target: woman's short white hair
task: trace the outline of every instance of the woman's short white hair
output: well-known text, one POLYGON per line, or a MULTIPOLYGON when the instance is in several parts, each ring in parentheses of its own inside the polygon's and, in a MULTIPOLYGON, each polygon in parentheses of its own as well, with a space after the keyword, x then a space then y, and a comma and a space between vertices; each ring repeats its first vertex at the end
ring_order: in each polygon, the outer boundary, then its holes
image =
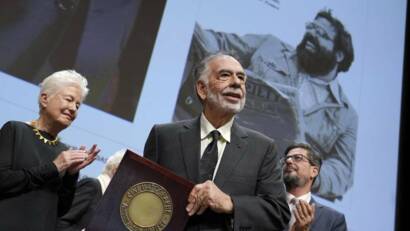
POLYGON ((121 149, 113 154, 113 155, 109 157, 103 170, 102 173, 105 174, 109 175, 111 178, 115 173, 115 172, 119 165, 126 151, 126 149, 121 149))
POLYGON ((85 77, 73 70, 63 70, 55 72, 44 79, 40 84, 40 93, 39 98, 40 100, 41 94, 45 93, 49 95, 52 95, 56 93, 61 89, 69 86, 76 85, 80 87, 81 93, 81 101, 83 101, 87 95, 89 91, 87 87, 88 83, 87 79, 85 77))

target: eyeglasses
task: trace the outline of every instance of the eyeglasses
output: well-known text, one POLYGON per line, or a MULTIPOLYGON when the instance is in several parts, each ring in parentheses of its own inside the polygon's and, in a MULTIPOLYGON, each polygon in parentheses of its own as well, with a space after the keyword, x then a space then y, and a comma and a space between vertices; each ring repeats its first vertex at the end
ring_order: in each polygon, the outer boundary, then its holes
POLYGON ((298 163, 304 161, 308 162, 312 165, 313 165, 311 160, 307 157, 301 154, 296 154, 287 156, 281 158, 281 163, 282 165, 285 164, 290 158, 293 162, 298 163))
POLYGON ((318 35, 324 38, 324 39, 332 41, 332 39, 323 27, 318 24, 314 22, 309 22, 307 23, 306 24, 306 29, 311 29, 316 31, 318 35))

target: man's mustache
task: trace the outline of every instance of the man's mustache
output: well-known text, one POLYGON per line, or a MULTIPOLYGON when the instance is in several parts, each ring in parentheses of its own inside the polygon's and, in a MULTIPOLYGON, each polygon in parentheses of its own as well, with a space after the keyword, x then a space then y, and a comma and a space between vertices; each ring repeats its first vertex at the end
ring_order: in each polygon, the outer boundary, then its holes
POLYGON ((316 49, 320 49, 319 42, 317 38, 312 35, 307 33, 307 35, 306 33, 303 39, 303 43, 305 46, 307 42, 308 42, 312 43, 315 47, 316 49))

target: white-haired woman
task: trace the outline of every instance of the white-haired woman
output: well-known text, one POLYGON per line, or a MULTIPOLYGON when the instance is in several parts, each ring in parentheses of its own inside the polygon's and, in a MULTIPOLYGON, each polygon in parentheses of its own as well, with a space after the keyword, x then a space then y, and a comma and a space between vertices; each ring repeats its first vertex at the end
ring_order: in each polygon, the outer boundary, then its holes
POLYGON ((79 108, 88 92, 87 81, 83 76, 72 70, 65 70, 54 73, 43 80, 39 96, 39 115, 38 119, 28 122, 9 121, 2 127, 0 135, 0 209, 1 213, 0 230, 37 230, 42 231, 55 230, 57 217, 63 215, 71 205, 79 170, 93 162, 99 151, 95 144, 89 151, 84 147, 74 150, 69 148, 59 140, 58 134, 75 120, 79 108))

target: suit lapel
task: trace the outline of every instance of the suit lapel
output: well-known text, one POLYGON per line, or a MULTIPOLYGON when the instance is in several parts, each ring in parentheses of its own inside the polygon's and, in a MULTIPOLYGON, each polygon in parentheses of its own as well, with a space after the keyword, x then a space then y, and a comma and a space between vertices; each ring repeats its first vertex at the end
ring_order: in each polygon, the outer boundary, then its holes
POLYGON ((179 133, 181 144, 182 153, 184 161, 185 169, 187 173, 188 179, 194 182, 198 182, 198 176, 200 149, 200 127, 199 116, 198 118, 188 121, 183 125, 183 130, 179 133))
POLYGON ((320 205, 322 204, 316 202, 313 198, 313 196, 310 202, 310 204, 315 204, 315 211, 314 218, 312 223, 312 227, 314 226, 316 222, 320 220, 319 217, 320 217, 322 213, 322 209, 323 205, 320 205))
POLYGON ((234 121, 232 128, 231 137, 231 142, 226 144, 225 150, 224 150, 222 158, 219 165, 217 173, 214 180, 215 184, 219 187, 222 187, 225 182, 229 177, 239 162, 245 154, 247 143, 246 139, 248 134, 234 121))

